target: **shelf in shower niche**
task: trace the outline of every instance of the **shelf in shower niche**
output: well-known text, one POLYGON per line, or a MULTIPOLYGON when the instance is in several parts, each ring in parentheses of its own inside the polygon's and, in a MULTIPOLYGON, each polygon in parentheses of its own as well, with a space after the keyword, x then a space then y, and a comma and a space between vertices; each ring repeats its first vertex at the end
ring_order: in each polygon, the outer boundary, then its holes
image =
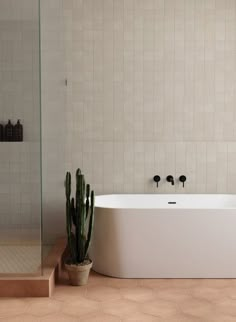
POLYGON ((4 146, 15 145, 22 145, 30 143, 33 143, 28 141, 24 141, 22 142, 0 142, 0 146, 4 146))

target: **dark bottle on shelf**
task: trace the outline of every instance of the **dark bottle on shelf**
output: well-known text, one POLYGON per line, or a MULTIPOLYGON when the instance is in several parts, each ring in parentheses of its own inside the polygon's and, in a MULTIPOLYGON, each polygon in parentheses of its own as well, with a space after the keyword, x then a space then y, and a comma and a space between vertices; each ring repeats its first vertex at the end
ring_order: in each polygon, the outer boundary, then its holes
POLYGON ((14 130, 13 135, 14 141, 18 142, 22 142, 23 140, 23 127, 21 123, 20 124, 20 120, 18 120, 16 125, 14 126, 14 130))
POLYGON ((4 141, 4 128, 2 124, 0 124, 0 142, 4 141))
POLYGON ((10 119, 5 127, 5 141, 9 142, 13 141, 13 137, 14 127, 11 122, 10 119))

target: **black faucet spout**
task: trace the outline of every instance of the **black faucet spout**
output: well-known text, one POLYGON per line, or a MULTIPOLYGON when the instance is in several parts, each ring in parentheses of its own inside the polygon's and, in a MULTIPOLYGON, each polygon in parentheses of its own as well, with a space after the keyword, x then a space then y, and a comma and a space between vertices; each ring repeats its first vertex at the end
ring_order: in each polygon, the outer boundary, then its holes
POLYGON ((174 185, 174 177, 172 175, 168 175, 166 179, 168 183, 169 182, 172 184, 170 185, 174 185))

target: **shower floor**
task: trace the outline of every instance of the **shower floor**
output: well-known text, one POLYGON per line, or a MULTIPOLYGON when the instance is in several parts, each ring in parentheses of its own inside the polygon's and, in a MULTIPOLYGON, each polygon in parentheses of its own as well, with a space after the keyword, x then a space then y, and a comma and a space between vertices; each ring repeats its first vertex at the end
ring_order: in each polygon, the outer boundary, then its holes
MULTIPOLYGON (((35 274, 40 273, 41 255, 41 247, 37 245, 32 245, 28 246, 24 245, 0 245, 0 274, 35 274)), ((50 250, 50 246, 43 246, 43 257, 46 257, 50 250)))
POLYGON ((41 246, 40 239, 41 238, 39 229, 0 229, 0 275, 12 274, 17 275, 21 274, 36 275, 40 275, 41 271, 41 257, 43 254, 43 259, 47 256, 52 246, 41 246))

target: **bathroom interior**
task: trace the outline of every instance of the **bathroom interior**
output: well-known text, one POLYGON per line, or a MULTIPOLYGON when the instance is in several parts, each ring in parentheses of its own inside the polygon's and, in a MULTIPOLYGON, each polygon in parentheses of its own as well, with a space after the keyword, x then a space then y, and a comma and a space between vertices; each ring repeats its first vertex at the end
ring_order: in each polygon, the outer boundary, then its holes
MULTIPOLYGON (((0 322, 194 322, 236 322, 236 81, 236 0, 0 0, 0 322), (83 173, 95 194, 95 207, 91 206, 90 218, 94 217, 91 247, 87 253, 93 264, 86 286, 71 286, 66 269, 68 255, 71 251, 67 217, 67 171, 71 172, 71 185, 73 194, 83 173)), ((93 196, 89 194, 82 202, 92 202, 93 196)))

